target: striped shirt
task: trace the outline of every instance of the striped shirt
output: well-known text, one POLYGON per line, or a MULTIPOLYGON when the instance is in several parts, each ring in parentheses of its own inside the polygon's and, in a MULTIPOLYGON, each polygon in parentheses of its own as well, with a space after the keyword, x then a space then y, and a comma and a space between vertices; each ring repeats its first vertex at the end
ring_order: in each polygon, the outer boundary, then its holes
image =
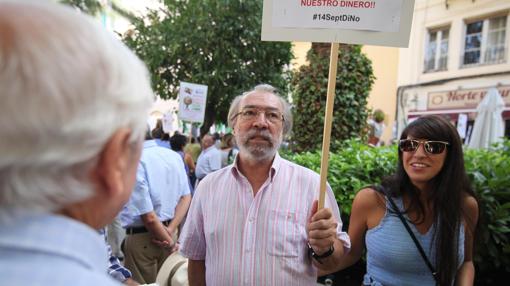
POLYGON ((120 282, 123 282, 128 279, 132 277, 132 273, 125 267, 124 267, 120 261, 112 252, 111 246, 108 242, 108 238, 106 228, 101 228, 98 232, 104 239, 106 245, 108 256, 109 256, 108 261, 108 273, 111 277, 120 282))
MULTIPOLYGON (((307 255, 307 235, 305 227, 311 212, 312 203, 318 196, 320 179, 317 173, 283 159, 277 154, 270 169, 269 177, 255 196, 248 181, 234 164, 210 174, 200 183, 192 202, 181 238, 181 254, 193 260, 205 260, 207 286, 241 285, 316 285, 317 272, 307 255)), ((350 240, 346 233, 341 231, 342 224, 338 207, 330 187, 328 186, 325 206, 332 209, 333 214, 338 222, 337 235, 347 249, 350 248, 350 240)))

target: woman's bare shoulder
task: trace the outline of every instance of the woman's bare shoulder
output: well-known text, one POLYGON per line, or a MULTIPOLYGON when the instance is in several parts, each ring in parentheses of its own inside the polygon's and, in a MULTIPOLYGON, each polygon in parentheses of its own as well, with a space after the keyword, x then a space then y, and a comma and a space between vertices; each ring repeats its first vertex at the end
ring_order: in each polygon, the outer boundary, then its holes
POLYGON ((472 196, 470 195, 465 195, 462 204, 463 209, 466 216, 473 221, 477 222, 478 217, 479 209, 477 200, 472 196))
POLYGON ((355 204, 356 205, 364 209, 373 209, 373 208, 381 205, 382 202, 384 206, 384 204, 385 200, 384 195, 374 189, 370 187, 362 189, 356 194, 356 196, 353 203, 353 208, 355 204))

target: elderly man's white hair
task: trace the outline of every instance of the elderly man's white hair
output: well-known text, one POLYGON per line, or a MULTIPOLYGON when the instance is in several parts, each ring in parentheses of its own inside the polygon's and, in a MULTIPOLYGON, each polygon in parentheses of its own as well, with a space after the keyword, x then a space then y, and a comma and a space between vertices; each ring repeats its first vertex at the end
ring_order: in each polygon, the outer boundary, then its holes
POLYGON ((144 135, 147 112, 153 99, 148 73, 144 65, 129 49, 92 19, 69 8, 49 2, 0 1, 0 207, 30 208, 41 211, 51 211, 84 199, 92 194, 93 186, 89 184, 88 172, 109 138, 121 127, 131 128, 131 142, 138 142, 144 135))
POLYGON ((293 122, 293 118, 291 108, 289 104, 278 92, 276 88, 268 84, 259 84, 252 89, 241 94, 235 97, 230 106, 227 118, 229 127, 234 128, 237 119, 236 115, 240 110, 241 100, 248 95, 252 93, 257 92, 270 93, 276 96, 280 102, 282 108, 284 120, 283 125, 283 137, 287 136, 290 132, 292 128, 293 122))

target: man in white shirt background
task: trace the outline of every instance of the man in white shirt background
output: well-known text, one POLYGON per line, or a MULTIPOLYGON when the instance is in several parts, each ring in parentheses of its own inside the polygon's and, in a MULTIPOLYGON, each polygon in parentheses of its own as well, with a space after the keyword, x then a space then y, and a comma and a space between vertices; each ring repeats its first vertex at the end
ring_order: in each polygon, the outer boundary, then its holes
POLYGON ((197 160, 196 169, 195 173, 198 180, 202 180, 206 175, 220 169, 222 166, 222 158, 221 151, 215 147, 215 140, 213 136, 209 134, 203 136, 201 141, 202 147, 202 151, 197 160))

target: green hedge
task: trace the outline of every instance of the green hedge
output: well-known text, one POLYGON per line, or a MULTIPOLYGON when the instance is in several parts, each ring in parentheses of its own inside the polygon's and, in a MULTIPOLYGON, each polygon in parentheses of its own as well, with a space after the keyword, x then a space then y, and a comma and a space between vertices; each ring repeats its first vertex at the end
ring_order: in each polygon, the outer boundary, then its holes
POLYGON ((480 214, 479 227, 477 235, 477 246, 475 260, 479 269, 483 272, 489 273, 495 269, 502 269, 510 273, 510 141, 507 140, 501 144, 497 145, 491 150, 465 150, 465 166, 479 199, 480 214))
MULTIPOLYGON (((357 191, 369 185, 379 183, 382 177, 394 172, 396 166, 397 156, 397 152, 396 147, 373 148, 366 145, 358 140, 355 139, 344 142, 338 152, 330 154, 328 181, 332 188, 343 213, 350 214, 352 202, 357 191)), ((307 152, 296 154, 284 154, 283 156, 296 163, 311 169, 319 173, 321 157, 320 151, 314 152, 307 152)))
MULTIPOLYGON (((465 150, 465 166, 480 201, 480 221, 478 230, 475 263, 481 274, 496 270, 510 272, 510 142, 508 140, 490 150, 465 150)), ((352 201, 357 191, 366 186, 379 183, 383 177, 393 173, 396 167, 397 155, 396 146, 375 148, 369 147, 358 140, 347 141, 336 153, 330 155, 328 180, 335 194, 338 203, 344 215, 350 214, 352 201)), ((320 151, 295 154, 287 153, 282 155, 288 159, 318 172, 320 171, 320 151)))

